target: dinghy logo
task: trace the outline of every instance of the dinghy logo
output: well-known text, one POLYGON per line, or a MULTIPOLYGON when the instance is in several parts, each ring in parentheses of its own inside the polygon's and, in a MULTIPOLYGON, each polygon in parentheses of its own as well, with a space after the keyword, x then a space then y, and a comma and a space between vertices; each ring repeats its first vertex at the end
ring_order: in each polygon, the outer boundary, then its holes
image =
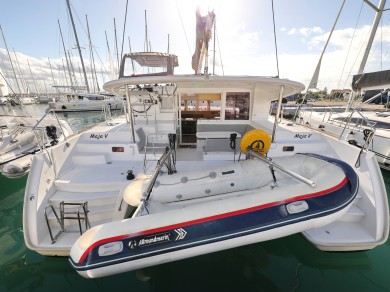
POLYGON ((182 228, 177 229, 173 230, 177 233, 177 238, 176 236, 175 241, 184 239, 187 234, 187 232, 182 228))
POLYGON ((170 232, 166 232, 164 233, 156 234, 141 238, 133 240, 129 242, 129 246, 131 249, 148 246, 152 245, 157 244, 165 243, 171 241, 171 236, 170 232))
POLYGON ((180 228, 181 229, 174 229, 175 234, 171 231, 166 232, 157 234, 149 235, 145 237, 135 239, 130 241, 128 245, 130 249, 132 249, 149 246, 157 244, 160 244, 172 241, 173 240, 175 241, 184 239, 187 234, 187 233, 184 229, 180 228))

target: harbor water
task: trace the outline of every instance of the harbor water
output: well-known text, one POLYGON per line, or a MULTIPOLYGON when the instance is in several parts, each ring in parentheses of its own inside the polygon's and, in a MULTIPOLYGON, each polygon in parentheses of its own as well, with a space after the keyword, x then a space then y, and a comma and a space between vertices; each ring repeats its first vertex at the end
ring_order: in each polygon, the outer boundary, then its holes
MULTIPOLYGON (((0 175, 0 291, 168 291, 333 291, 390 291, 390 241, 370 251, 346 253, 332 253, 319 251, 298 234, 266 242, 259 243, 148 268, 141 271, 134 271, 97 279, 86 279, 81 277, 71 267, 66 257, 46 257, 26 248, 23 237, 22 215, 24 192, 27 176, 17 179, 9 179, 0 175)), ((99 113, 72 113, 58 115, 67 120, 76 131, 102 119, 99 113)), ((390 191, 390 172, 382 172, 389 195, 390 191)))

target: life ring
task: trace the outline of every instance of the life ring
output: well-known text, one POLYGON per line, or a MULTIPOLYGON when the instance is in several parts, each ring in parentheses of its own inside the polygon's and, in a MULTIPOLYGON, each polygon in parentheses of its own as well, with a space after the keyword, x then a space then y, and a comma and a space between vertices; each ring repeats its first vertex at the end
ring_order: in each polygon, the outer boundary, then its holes
POLYGON ((262 155, 265 155, 268 151, 271 145, 271 138, 269 134, 263 130, 256 129, 248 131, 243 137, 242 137, 240 145, 241 151, 246 154, 248 147, 249 147, 255 152, 262 155))

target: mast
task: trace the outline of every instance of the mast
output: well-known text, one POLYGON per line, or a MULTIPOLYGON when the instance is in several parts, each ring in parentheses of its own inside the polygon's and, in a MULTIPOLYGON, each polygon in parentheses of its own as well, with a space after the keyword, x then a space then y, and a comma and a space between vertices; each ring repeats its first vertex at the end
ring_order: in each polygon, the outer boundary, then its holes
POLYGON ((170 36, 168 33, 168 43, 167 52, 169 55, 170 47, 170 36))
POLYGON ((97 87, 97 91, 99 92, 100 90, 98 81, 96 72, 96 68, 94 60, 93 47, 90 34, 89 25, 87 15, 86 16, 87 30, 88 34, 90 49, 91 61, 93 70, 92 74, 94 78, 95 76, 95 80, 97 87))
MULTIPOLYGON (((63 58, 61 59, 62 61, 62 66, 64 73, 65 81, 67 84, 65 85, 69 86, 67 77, 66 70, 63 58)), ((71 85, 72 91, 73 89, 73 85, 71 85)), ((70 71, 68 71, 68 74, 70 74, 70 71)), ((66 52, 65 55, 66 57, 66 52)), ((61 75, 60 78, 61 80, 61 75)))
POLYGON ((36 92, 35 94, 38 95, 38 90, 35 79, 32 72, 28 59, 27 60, 27 61, 30 72, 33 82, 36 92))
POLYGON ((20 85, 19 85, 15 70, 13 64, 8 48, 5 38, 1 25, 0 24, 0 28, 4 42, 7 52, 10 62, 13 72, 16 83, 19 90, 20 95, 21 93, 20 85))
POLYGON ((76 30, 73 18, 71 11, 70 4, 70 0, 66 0, 67 5, 69 14, 71 21, 75 37, 76 43, 76 44, 79 54, 84 76, 86 88, 88 93, 90 92, 88 82, 88 80, 85 68, 82 54, 78 39, 76 30))
POLYGON ((119 55, 118 48, 117 37, 116 24, 115 17, 114 20, 114 26, 115 42, 116 53, 117 61, 117 72, 119 72, 119 65, 120 67, 119 63, 120 65, 119 60, 119 55))
MULTIPOLYGON (((128 37, 129 46, 129 50, 131 54, 132 53, 131 42, 130 41, 130 37, 128 37)), ((135 74, 134 60, 131 58, 132 67, 133 71, 133 74, 135 74)))
POLYGON ((147 24, 147 20, 146 9, 144 13, 145 17, 144 15, 145 21, 145 43, 144 48, 146 52, 149 52, 149 44, 148 37, 147 24))
POLYGON ((57 92, 58 94, 59 92, 58 88, 55 87, 56 86, 56 82, 54 76, 51 63, 50 60, 50 58, 48 58, 49 65, 51 73, 52 80, 53 82, 53 86, 54 86, 57 92))
POLYGON ((110 50, 108 39, 106 31, 105 30, 106 41, 108 53, 110 66, 111 78, 114 79, 115 79, 114 65, 113 63, 112 56, 110 50))
MULTIPOLYGON (((58 21, 58 22, 61 38, 64 52, 69 76, 71 89, 74 90, 74 86, 72 77, 69 62, 68 57, 66 51, 65 45, 64 43, 63 36, 59 20, 58 21)), ((66 71, 64 66, 65 78, 65 80, 67 76, 66 71)))
POLYGON ((0 70, 0 97, 9 95, 9 88, 12 92, 12 88, 10 87, 1 70, 1 67, 0 70))
POLYGON ((20 77, 21 75, 22 81, 22 86, 24 91, 27 92, 28 92, 28 86, 25 79, 23 72, 21 69, 20 63, 19 63, 17 55, 14 49, 13 48, 13 52, 16 60, 16 64, 19 72, 20 77))
MULTIPOLYGON (((372 45, 382 14, 386 1, 387 0, 380 0, 378 7, 377 7, 367 0, 364 0, 370 7, 376 11, 376 14, 372 25, 369 39, 359 68, 357 74, 363 74, 364 69, 368 58, 369 53, 371 49, 372 45)), ((355 91, 353 91, 349 98, 345 111, 349 112, 355 99, 355 91)))
MULTIPOLYGON (((330 40, 339 18, 340 16, 346 0, 343 0, 343 2, 341 6, 335 21, 329 35, 322 52, 316 67, 315 71, 307 88, 305 94, 301 103, 297 108, 294 115, 293 120, 295 120, 300 110, 301 106, 304 102, 310 89, 312 88, 316 89, 319 77, 320 70, 323 56, 325 52, 330 40)), ((281 100, 280 99, 278 103, 278 107, 277 111, 281 108, 282 104, 281 100)), ((275 121, 276 123, 276 119, 275 117, 275 121)), ((278 114, 277 117, 279 116, 278 114)))
POLYGON ((71 54, 70 56, 70 52, 68 49, 67 53, 69 61, 70 69, 69 73, 72 79, 74 78, 75 84, 76 82, 75 90, 76 92, 76 87, 79 87, 78 79, 77 79, 73 64, 71 54))
POLYGON ((124 23, 124 25, 122 39, 121 53, 120 57, 121 55, 121 59, 122 61, 123 53, 124 41, 125 37, 125 33, 127 18, 128 2, 128 0, 126 2, 125 18, 124 23))
POLYGON ((339 11, 337 16, 330 33, 324 47, 319 60, 317 64, 317 66, 311 80, 309 84, 305 95, 304 98, 305 100, 308 90, 312 88, 316 89, 317 87, 318 80, 321 66, 322 59, 330 40, 337 23, 340 16, 345 3, 345 0, 344 0, 339 11))
POLYGON ((386 1, 387 0, 381 0, 378 6, 379 7, 374 6, 370 1, 366 0, 364 0, 368 5, 376 11, 376 13, 372 26, 370 35, 360 66, 357 74, 362 74, 364 70, 372 44, 379 24, 386 1))
MULTIPOLYGON (((46 96, 48 96, 48 93, 46 84, 45 79, 41 80, 43 81, 43 84, 46 96)), ((40 68, 42 76, 44 76, 44 72, 42 66, 40 66, 40 68)))

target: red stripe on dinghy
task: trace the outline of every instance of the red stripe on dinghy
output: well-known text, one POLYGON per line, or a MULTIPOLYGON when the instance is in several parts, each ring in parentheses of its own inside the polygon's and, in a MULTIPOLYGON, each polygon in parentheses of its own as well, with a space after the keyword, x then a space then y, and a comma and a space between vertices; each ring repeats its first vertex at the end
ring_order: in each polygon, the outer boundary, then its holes
POLYGON ((233 216, 241 214, 259 210, 264 209, 285 203, 289 203, 294 201, 312 198, 321 196, 338 190, 345 186, 348 182, 347 176, 338 184, 328 189, 313 193, 297 196, 286 200, 273 202, 261 205, 248 208, 225 213, 211 216, 189 221, 147 230, 142 231, 131 234, 127 234, 103 239, 96 242, 89 246, 83 254, 78 262, 79 264, 83 262, 90 252, 92 250, 97 246, 103 244, 137 236, 160 232, 168 230, 211 221, 233 216))

